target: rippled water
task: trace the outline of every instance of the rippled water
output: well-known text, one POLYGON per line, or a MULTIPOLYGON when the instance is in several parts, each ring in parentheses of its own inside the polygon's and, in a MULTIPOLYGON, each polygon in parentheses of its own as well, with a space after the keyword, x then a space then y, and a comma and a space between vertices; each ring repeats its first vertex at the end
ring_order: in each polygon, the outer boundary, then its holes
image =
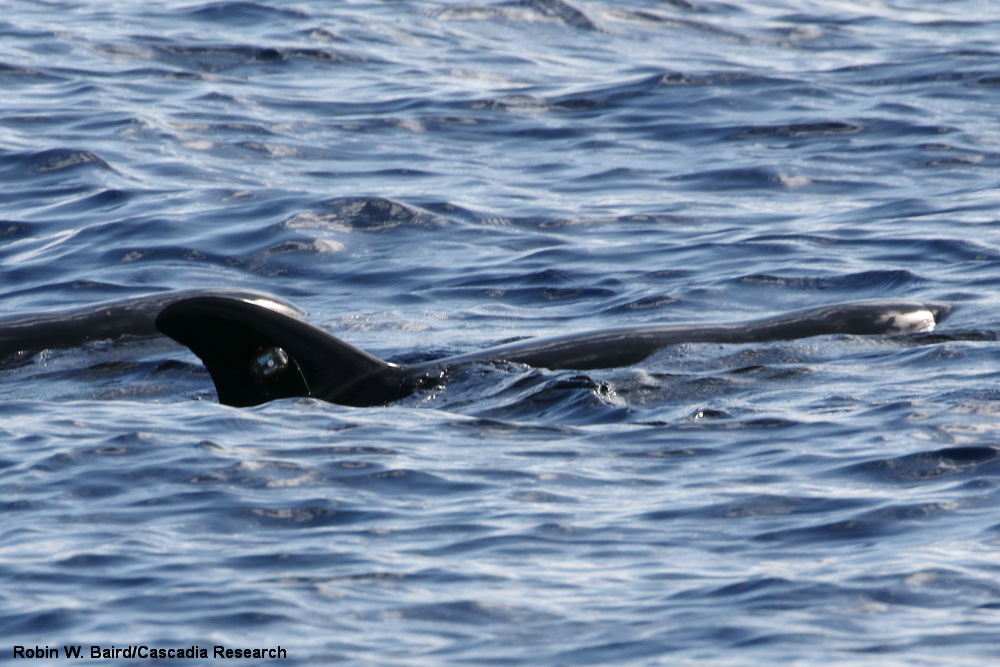
POLYGON ((38 2, 8 2, 0 19, 0 308, 4 314, 45 312, 158 291, 219 286, 271 291, 309 310, 308 320, 386 359, 423 360, 524 336, 651 322, 717 322, 866 297, 935 299, 958 306, 935 336, 876 339, 825 337, 770 344, 679 346, 632 367, 583 373, 475 363, 452 371, 444 385, 386 407, 357 409, 298 399, 243 410, 220 406, 198 360, 166 339, 105 341, 7 358, 0 363, 0 649, 9 657, 14 646, 286 647, 285 664, 860 664, 976 664, 999 657, 1000 591, 1000 399, 997 363, 1000 172, 1000 8, 989 2, 702 2, 698 0, 517 0, 510 2, 38 2))

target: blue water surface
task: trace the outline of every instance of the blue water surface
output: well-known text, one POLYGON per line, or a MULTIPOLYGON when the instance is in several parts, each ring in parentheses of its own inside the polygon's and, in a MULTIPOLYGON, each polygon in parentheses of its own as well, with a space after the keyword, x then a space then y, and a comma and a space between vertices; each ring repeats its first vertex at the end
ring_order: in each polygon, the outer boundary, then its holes
MULTIPOLYGON (((0 649, 8 660, 16 646, 285 647, 288 657, 257 664, 474 665, 834 664, 961 665, 1000 659, 1000 371, 996 356, 1000 323, 1000 5, 976 0, 922 1, 482 0, 159 2, 11 0, 0 17, 0 312, 13 317, 174 289, 229 287, 270 291, 305 308, 309 321, 385 359, 424 360, 520 337, 631 324, 727 321, 854 299, 899 298, 947 301, 957 308, 933 337, 822 337, 768 344, 677 346, 629 368, 584 372, 473 363, 453 370, 442 385, 384 407, 353 409, 303 398, 239 410, 217 404, 210 378, 192 354, 166 339, 123 339, 11 357, 0 362, 0 649)), ((107 663, 177 664, 177 660, 111 660, 107 663)))

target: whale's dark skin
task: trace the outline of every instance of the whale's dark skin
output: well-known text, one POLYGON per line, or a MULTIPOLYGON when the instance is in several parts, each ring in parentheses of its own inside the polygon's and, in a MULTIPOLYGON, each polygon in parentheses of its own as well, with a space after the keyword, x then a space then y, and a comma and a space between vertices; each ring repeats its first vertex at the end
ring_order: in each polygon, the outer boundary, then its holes
POLYGON ((45 349, 76 347, 90 341, 119 338, 125 336, 145 337, 161 335, 153 322, 164 308, 172 303, 202 296, 229 298, 258 305, 271 311, 290 317, 302 317, 304 313, 282 299, 262 292, 234 289, 213 289, 164 292, 110 301, 62 311, 0 318, 0 361, 14 355, 36 352, 45 349))
POLYGON ((827 306, 746 322, 711 325, 632 326, 524 340, 417 364, 401 365, 383 361, 300 320, 304 313, 281 299, 265 293, 243 290, 194 290, 181 292, 166 292, 97 304, 65 311, 0 318, 0 362, 49 348, 70 347, 96 340, 164 334, 187 346, 203 360, 214 381, 220 402, 235 406, 250 406, 281 398, 310 397, 353 406, 380 405, 405 397, 452 366, 470 362, 503 361, 547 368, 585 370, 636 364, 664 346, 686 343, 750 343, 792 339, 828 334, 872 335, 931 331, 952 309, 937 303, 874 301, 827 306))
POLYGON ((204 295, 176 300, 165 306, 155 321, 156 329, 191 349, 204 362, 215 383, 220 403, 236 406, 250 406, 281 398, 310 397, 351 406, 382 405, 409 395, 450 366, 477 361, 503 361, 553 369, 597 369, 633 365, 665 346, 686 343, 750 343, 795 339, 828 334, 875 335, 931 331, 952 309, 940 303, 875 301, 826 306, 763 319, 727 324, 622 327, 543 338, 533 338, 421 363, 401 365, 383 361, 265 303, 227 295, 204 295))

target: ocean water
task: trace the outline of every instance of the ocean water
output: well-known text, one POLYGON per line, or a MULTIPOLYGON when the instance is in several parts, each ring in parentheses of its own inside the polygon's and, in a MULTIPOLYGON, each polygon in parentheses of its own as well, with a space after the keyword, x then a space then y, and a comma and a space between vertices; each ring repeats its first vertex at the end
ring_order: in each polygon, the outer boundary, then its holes
MULTIPOLYGON (((865 298, 934 299, 957 307, 935 335, 898 338, 822 337, 770 344, 678 346, 632 367, 586 372, 475 364, 453 370, 442 385, 381 408, 351 408, 302 399, 240 410, 216 404, 210 379, 193 354, 164 339, 121 339, 6 358, 0 370, 0 656, 17 659, 16 646, 61 654, 32 664, 64 664, 66 645, 208 649, 182 664, 224 664, 213 648, 284 647, 287 656, 254 664, 477 665, 982 664, 1000 659, 1000 369, 996 359, 1000 319, 1000 5, 984 1, 477 0, 161 2, 11 0, 0 17, 0 313, 16 317, 174 289, 229 287, 269 291, 303 307, 309 321, 385 359, 423 360, 521 337, 631 324, 727 321, 865 298)), ((178 664, 119 655, 107 664, 178 664)))

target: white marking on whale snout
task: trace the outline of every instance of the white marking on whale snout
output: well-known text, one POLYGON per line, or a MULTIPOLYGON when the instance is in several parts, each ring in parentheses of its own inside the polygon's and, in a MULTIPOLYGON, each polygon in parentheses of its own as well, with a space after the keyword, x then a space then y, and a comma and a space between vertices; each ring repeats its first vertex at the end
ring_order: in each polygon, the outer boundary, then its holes
POLYGON ((901 333, 930 332, 936 327, 936 321, 933 312, 927 309, 922 309, 907 312, 899 311, 890 311, 885 313, 878 318, 877 323, 886 325, 886 333, 901 333))

